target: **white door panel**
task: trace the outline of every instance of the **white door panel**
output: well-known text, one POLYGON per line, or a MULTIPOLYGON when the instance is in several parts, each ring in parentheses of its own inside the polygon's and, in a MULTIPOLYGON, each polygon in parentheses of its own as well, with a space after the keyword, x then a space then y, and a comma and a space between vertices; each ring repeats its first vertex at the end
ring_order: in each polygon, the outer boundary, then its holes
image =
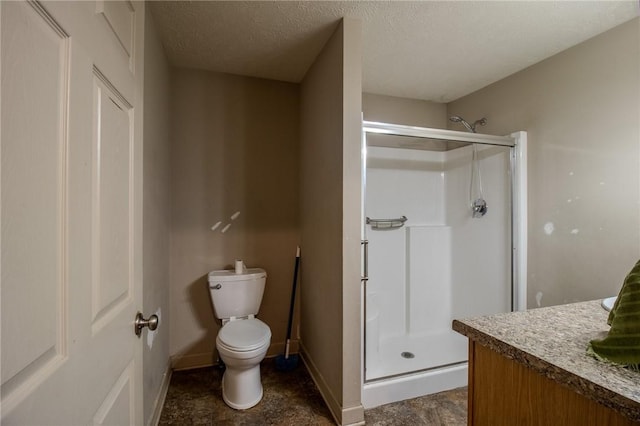
POLYGON ((142 424, 141 353, 143 344, 133 333, 133 320, 141 302, 141 248, 142 60, 144 4, 136 2, 86 2, 1 2, 1 155, 0 174, 1 196, 0 264, 1 282, 1 411, 3 424, 142 424))
POLYGON ((132 242, 129 227, 117 225, 129 222, 132 216, 130 195, 132 191, 131 161, 133 144, 131 138, 131 105, 123 98, 101 77, 95 76, 94 81, 94 99, 93 170, 92 183, 93 187, 92 230, 93 239, 92 316, 94 334, 105 323, 118 314, 123 306, 129 303, 133 296, 132 287, 133 281, 131 259, 132 242))
POLYGON ((66 281, 63 259, 65 255, 64 226, 66 211, 64 174, 66 169, 65 153, 67 146, 65 127, 66 115, 65 84, 69 72, 67 64, 69 39, 60 29, 43 20, 33 9, 22 5, 7 5, 2 12, 2 176, 2 229, 2 378, 3 391, 16 387, 35 371, 42 370, 65 357, 63 315, 66 310, 63 298, 66 281), (39 158, 37 169, 29 166, 35 157, 39 158), (30 106, 27 114, 22 107, 14 109, 12 105, 30 106), (32 312, 38 313, 39 321, 31 321, 32 312), (21 351, 5 350, 20 345, 21 351), (22 52, 31 52, 29 58, 22 52), (4 285, 10 282, 17 285, 4 285))

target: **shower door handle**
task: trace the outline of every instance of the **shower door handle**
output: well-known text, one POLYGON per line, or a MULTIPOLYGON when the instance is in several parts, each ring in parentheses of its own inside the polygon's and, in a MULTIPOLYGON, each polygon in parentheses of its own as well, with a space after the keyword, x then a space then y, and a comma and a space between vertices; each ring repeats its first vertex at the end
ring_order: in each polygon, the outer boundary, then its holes
POLYGON ((362 281, 366 284, 369 278, 368 277, 368 245, 369 241, 365 239, 366 240, 361 240, 361 244, 363 247, 363 276, 361 277, 361 281, 362 281))

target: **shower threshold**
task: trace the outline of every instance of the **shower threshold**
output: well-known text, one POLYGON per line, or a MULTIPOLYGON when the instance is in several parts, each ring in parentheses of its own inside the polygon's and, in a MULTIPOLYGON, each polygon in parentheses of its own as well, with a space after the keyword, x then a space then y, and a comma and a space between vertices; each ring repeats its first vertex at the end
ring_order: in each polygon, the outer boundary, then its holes
POLYGON ((382 405, 414 398, 457 388, 467 386, 468 382, 468 362, 462 362, 454 364, 412 373, 377 379, 370 382, 364 383, 362 391, 362 403, 365 409, 369 409, 382 405))
POLYGON ((407 334, 387 337, 380 340, 379 344, 368 347, 365 380, 362 392, 363 407, 368 408, 462 387, 467 385, 467 366, 468 346, 464 338, 451 330, 443 329, 426 333, 407 334))

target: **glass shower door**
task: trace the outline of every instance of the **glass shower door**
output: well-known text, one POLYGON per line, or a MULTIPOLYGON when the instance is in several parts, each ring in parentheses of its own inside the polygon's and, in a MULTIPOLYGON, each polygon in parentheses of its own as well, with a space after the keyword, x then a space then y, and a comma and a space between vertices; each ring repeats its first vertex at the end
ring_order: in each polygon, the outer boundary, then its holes
POLYGON ((473 145, 469 143, 433 140, 418 136, 367 135, 363 211, 364 209, 363 239, 368 240, 368 281, 365 287, 365 378, 367 382, 414 372, 435 369, 467 362, 467 341, 451 330, 451 319, 511 310, 511 148, 507 146, 478 146, 475 151, 481 170, 488 210, 486 215, 474 219, 470 198, 470 181, 472 174, 473 145))

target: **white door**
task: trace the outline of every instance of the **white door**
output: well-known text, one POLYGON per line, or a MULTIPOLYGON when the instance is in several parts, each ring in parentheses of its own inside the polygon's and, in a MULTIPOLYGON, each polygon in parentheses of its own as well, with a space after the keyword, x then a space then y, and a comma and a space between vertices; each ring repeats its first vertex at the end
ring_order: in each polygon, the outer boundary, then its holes
POLYGON ((0 2, 1 26, 1 294, 1 411, 3 424, 56 425, 106 424, 121 425, 142 423, 141 342, 133 332, 133 320, 141 301, 141 236, 142 72, 144 4, 136 2, 4 2, 0 2))

